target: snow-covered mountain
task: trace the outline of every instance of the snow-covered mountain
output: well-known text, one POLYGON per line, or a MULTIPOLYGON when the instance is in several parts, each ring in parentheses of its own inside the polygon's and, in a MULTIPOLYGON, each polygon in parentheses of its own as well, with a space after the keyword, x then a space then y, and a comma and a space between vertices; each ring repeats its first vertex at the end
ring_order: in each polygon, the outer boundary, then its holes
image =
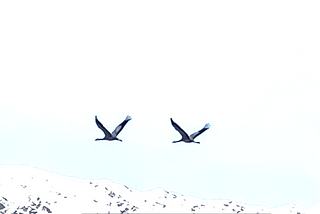
POLYGON ((106 179, 94 180, 76 178, 64 176, 27 166, 17 165, 0 165, 0 214, 18 214, 22 213, 35 214, 53 213, 57 214, 112 213, 253 213, 310 214, 319 213, 320 209, 320 203, 308 208, 292 204, 279 207, 272 209, 259 206, 254 206, 229 200, 203 200, 169 192, 159 188, 151 191, 139 191, 131 189, 124 185, 114 183, 106 179))

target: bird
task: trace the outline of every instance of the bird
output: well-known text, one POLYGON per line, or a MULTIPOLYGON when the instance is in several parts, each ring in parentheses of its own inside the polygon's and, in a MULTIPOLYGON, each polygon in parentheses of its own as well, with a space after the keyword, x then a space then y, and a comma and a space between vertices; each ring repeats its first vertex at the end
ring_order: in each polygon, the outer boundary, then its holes
POLYGON ((190 135, 189 135, 176 123, 170 118, 172 126, 179 132, 182 137, 181 139, 177 141, 173 141, 172 143, 177 143, 183 141, 187 143, 195 143, 200 144, 200 142, 198 142, 194 141, 194 139, 205 131, 210 128, 210 124, 209 123, 205 124, 205 126, 200 130, 190 135))
POLYGON ((113 132, 111 133, 106 129, 98 119, 96 115, 95 117, 95 121, 98 127, 104 132, 105 136, 104 138, 98 138, 94 141, 104 140, 108 140, 110 141, 117 140, 121 142, 122 142, 122 140, 118 138, 117 137, 117 136, 121 131, 127 123, 129 121, 132 119, 130 116, 127 116, 123 122, 117 126, 113 132))

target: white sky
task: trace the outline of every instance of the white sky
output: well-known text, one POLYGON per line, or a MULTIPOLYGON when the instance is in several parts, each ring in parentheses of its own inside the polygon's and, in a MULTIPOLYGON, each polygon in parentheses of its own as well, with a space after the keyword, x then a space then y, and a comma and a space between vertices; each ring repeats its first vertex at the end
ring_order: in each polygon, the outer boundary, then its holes
POLYGON ((320 157, 320 105, 319 96, 320 4, 315 1, 270 1, 266 2, 246 1, 123 1, 117 2, 93 1, 62 1, 46 2, 38 1, 20 2, 0 2, 0 119, 0 164, 23 163, 74 176, 97 178, 108 178, 138 189, 148 189, 159 187, 202 198, 227 198, 272 206, 287 202, 298 202, 310 204, 320 200, 320 157), (94 115, 111 131, 129 114, 133 118, 119 135, 123 142, 94 142, 104 134, 95 126, 94 115), (213 127, 197 138, 201 145, 170 144, 181 137, 170 124, 170 116, 190 134, 202 128, 208 121, 213 127))

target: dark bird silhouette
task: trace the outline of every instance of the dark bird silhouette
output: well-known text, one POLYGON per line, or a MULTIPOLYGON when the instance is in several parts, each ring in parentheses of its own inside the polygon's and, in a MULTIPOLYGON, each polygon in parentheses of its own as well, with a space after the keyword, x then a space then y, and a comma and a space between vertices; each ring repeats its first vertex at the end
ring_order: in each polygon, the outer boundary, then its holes
POLYGON ((200 142, 195 142, 194 139, 198 136, 205 131, 210 128, 210 124, 208 123, 200 130, 194 133, 189 136, 183 129, 170 118, 172 126, 179 132, 182 137, 181 139, 177 141, 173 141, 172 143, 175 143, 183 141, 187 143, 196 143, 200 144, 200 142))
POLYGON ((97 116, 95 116, 95 120, 98 127, 104 132, 105 136, 104 138, 98 138, 94 141, 105 140, 110 140, 108 141, 117 140, 122 142, 122 140, 117 138, 117 136, 121 131, 127 123, 128 121, 132 119, 130 116, 127 116, 125 120, 115 128, 115 130, 111 133, 107 130, 97 118, 97 116))

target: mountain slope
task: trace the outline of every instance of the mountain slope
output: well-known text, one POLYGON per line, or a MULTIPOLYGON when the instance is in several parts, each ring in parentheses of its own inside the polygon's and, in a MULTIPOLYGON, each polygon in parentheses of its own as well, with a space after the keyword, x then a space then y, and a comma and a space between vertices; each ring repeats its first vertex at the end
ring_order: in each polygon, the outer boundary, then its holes
POLYGON ((26 213, 31 214, 54 213, 60 214, 85 213, 209 213, 279 213, 283 214, 288 213, 314 213, 311 209, 290 205, 279 207, 275 209, 269 209, 264 207, 252 206, 232 201, 222 200, 203 200, 182 195, 166 191, 159 188, 151 191, 141 191, 133 190, 124 185, 114 183, 106 179, 100 180, 94 180, 74 178, 55 174, 42 170, 26 166, 8 165, 0 165, 0 214, 9 213, 26 213))

